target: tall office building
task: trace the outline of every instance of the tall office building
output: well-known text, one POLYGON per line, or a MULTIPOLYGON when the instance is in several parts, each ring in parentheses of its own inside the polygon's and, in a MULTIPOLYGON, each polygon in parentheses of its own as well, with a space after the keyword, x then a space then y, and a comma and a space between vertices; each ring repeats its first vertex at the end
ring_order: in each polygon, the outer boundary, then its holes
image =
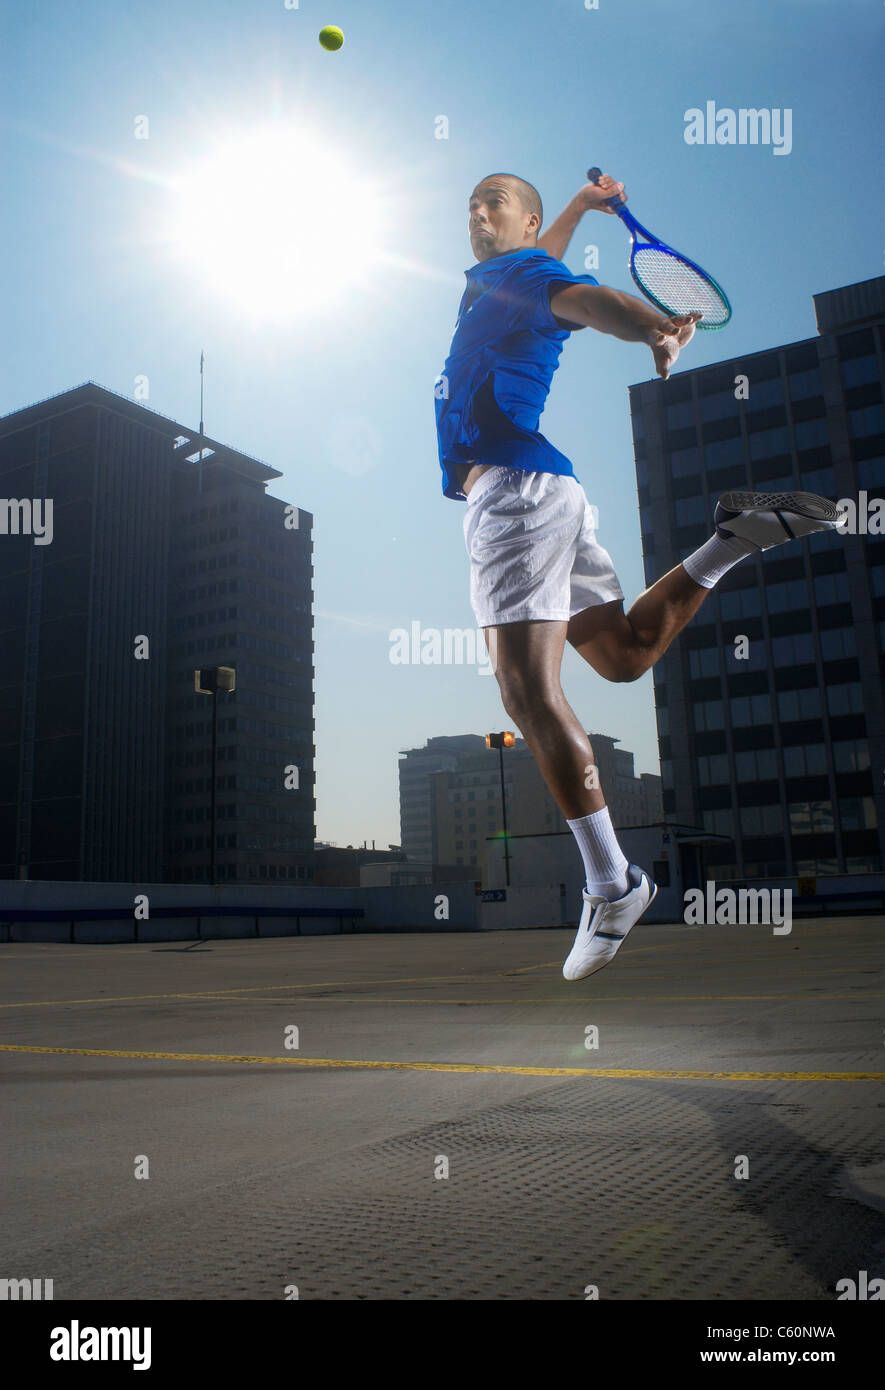
MULTIPOLYGON (((400 761, 401 819, 404 844, 426 844, 426 862, 477 867, 477 878, 484 875, 489 841, 503 833, 501 771, 503 764, 507 827, 510 836, 568 833, 568 825, 544 782, 532 752, 521 738, 499 758, 498 750, 488 749, 481 734, 428 739, 425 749, 410 750, 400 761)), ((661 819, 660 779, 652 774, 633 775, 633 754, 613 746, 619 741, 606 735, 590 735, 603 790, 615 826, 644 824, 661 819)))
POLYGON ((265 494, 267 483, 281 472, 90 382, 0 419, 0 625, 4 656, 0 672, 0 877, 125 882, 206 881, 209 873, 212 703, 217 698, 216 873, 217 881, 309 881, 312 876, 314 829, 311 515, 265 494), (194 670, 233 666, 237 690, 214 697, 195 693, 194 670), (29 525, 48 498, 49 544, 29 525))
POLYGON ((485 747, 483 738, 477 735, 433 736, 420 748, 402 750, 399 762, 399 784, 401 841, 404 858, 428 863, 441 862, 434 839, 433 818, 433 799, 431 778, 436 772, 453 771, 457 768, 460 757, 485 747))
POLYGON ((760 879, 879 872, 885 868, 885 545, 873 498, 885 498, 885 407, 883 401, 885 330, 885 276, 814 296, 819 336, 630 388, 646 583, 651 584, 709 538, 716 499, 726 490, 807 491, 860 504, 858 534, 817 533, 740 561, 712 590, 695 618, 653 669, 666 817, 731 836, 731 850, 716 852, 706 867, 708 878, 760 879))

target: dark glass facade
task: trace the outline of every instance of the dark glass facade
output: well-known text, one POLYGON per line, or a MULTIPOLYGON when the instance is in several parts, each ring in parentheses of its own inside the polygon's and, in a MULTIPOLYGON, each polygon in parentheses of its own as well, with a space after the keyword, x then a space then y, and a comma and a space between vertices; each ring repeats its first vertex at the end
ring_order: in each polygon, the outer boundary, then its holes
POLYGON ((217 695, 216 881, 312 881, 314 839, 312 573, 311 515, 266 495, 266 484, 281 472, 209 439, 200 439, 177 423, 91 383, 0 419, 0 502, 10 517, 9 499, 52 499, 52 536, 46 545, 19 522, 0 535, 0 634, 5 658, 0 669, 0 877, 133 882, 206 882, 209 872, 212 698, 194 691, 194 669, 228 665, 236 670, 236 692, 217 695))
POLYGON ((870 504, 885 495, 885 276, 815 297, 819 337, 630 388, 646 584, 652 583, 710 538, 716 501, 726 490, 805 491, 856 502, 861 520, 856 534, 817 533, 740 561, 711 591, 697 615, 654 668, 665 815, 730 836, 731 848, 707 849, 708 878, 764 879, 885 871, 885 540, 870 504))

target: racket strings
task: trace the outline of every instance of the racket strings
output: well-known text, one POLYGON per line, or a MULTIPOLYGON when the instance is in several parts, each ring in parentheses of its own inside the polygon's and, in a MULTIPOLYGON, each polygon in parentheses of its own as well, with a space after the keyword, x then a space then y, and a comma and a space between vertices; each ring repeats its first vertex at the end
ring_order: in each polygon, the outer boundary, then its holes
POLYGON ((666 307, 667 313, 676 314, 700 311, 703 316, 700 326, 710 327, 726 322, 730 316, 730 308, 712 282, 676 254, 654 246, 638 246, 633 257, 632 267, 637 280, 646 291, 666 307))

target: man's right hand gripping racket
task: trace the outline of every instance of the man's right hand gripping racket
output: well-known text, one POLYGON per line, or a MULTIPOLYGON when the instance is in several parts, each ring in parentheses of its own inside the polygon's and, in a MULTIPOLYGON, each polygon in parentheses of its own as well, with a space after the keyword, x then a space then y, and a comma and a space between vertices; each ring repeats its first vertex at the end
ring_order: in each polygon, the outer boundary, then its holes
MULTIPOLYGON (((697 264, 674 250, 645 229, 627 210, 622 200, 616 196, 606 201, 626 225, 631 237, 630 273, 643 295, 658 308, 670 316, 698 312, 703 315, 696 325, 698 330, 716 330, 725 327, 732 315, 731 306, 725 293, 713 278, 697 264), (637 244, 637 234, 645 238, 645 242, 637 244)), ((588 181, 598 183, 602 171, 595 167, 588 170, 588 181)))

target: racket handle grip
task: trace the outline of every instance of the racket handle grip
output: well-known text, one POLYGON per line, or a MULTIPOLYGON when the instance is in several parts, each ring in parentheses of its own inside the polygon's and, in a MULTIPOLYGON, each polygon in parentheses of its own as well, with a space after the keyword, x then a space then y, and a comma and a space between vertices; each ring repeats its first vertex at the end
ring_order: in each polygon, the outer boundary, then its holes
MULTIPOLYGON (((595 166, 587 171, 588 182, 589 181, 597 185, 602 175, 602 170, 595 166)), ((624 206, 624 203, 618 195, 606 200, 607 205, 616 209, 624 206)))

